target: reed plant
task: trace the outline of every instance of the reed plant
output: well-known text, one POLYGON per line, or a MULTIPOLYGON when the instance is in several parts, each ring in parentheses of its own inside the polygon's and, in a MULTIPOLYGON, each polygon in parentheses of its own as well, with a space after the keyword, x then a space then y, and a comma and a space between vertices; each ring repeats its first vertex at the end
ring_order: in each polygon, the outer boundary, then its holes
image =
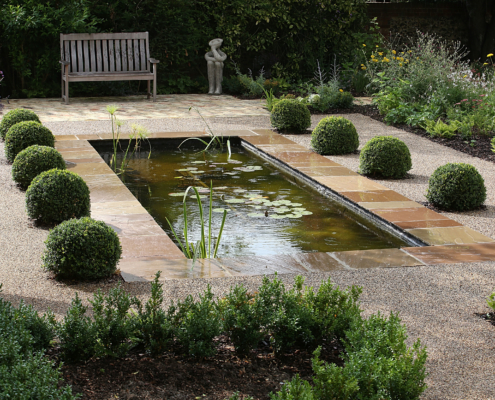
POLYGON ((116 173, 123 174, 127 168, 130 160, 134 155, 138 151, 141 149, 141 145, 143 141, 147 141, 150 148, 148 155, 149 159, 151 155, 151 146, 148 138, 149 132, 145 127, 135 124, 131 124, 131 132, 128 136, 127 148, 123 149, 120 142, 121 138, 121 129, 125 123, 117 118, 116 113, 119 108, 115 105, 108 105, 106 108, 110 115, 112 131, 112 137, 113 153, 110 161, 110 165, 116 173), (123 151, 123 155, 120 167, 117 167, 117 155, 119 147, 123 151))
POLYGON ((212 183, 210 182, 209 204, 208 217, 207 222, 205 222, 205 214, 198 190, 194 186, 189 186, 186 190, 183 199, 183 212, 184 224, 183 231, 184 243, 180 240, 171 222, 167 219, 169 225, 176 240, 186 257, 193 260, 193 267, 197 258, 216 258, 227 214, 227 210, 224 210, 221 224, 215 244, 213 247, 212 226, 212 207, 213 203, 212 194, 212 183), (199 209, 200 223, 200 239, 194 243, 189 241, 188 231, 187 196, 191 189, 194 191, 199 209))

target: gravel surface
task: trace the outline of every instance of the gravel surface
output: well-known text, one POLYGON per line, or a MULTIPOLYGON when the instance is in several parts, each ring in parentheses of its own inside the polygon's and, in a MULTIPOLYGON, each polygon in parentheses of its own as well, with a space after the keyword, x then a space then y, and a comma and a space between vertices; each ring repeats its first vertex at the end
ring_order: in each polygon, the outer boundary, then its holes
MULTIPOLYGON (((306 283, 313 286, 330 276, 334 282, 342 286, 353 284, 363 286, 362 306, 366 315, 379 311, 384 313, 399 312, 408 329, 410 344, 419 337, 429 352, 427 367, 430 374, 427 380, 429 387, 423 399, 495 399, 495 384, 493 377, 495 362, 493 355, 495 327, 479 318, 473 313, 489 311, 484 299, 495 287, 494 263, 480 263, 421 267, 338 271, 327 274, 309 274, 306 283)), ((85 302, 98 287, 106 291, 116 284, 80 284, 68 286, 50 279, 48 274, 41 269, 41 256, 48 231, 32 226, 26 216, 24 206, 24 194, 11 181, 11 169, 3 155, 3 143, 0 143, 0 197, 4 211, 0 223, 0 281, 3 285, 3 297, 17 305, 21 299, 43 312, 50 308, 61 318, 77 291, 85 302)), ((410 180, 380 182, 416 201, 423 201, 428 177, 437 166, 449 161, 464 161, 475 165, 484 177, 488 190, 487 209, 470 213, 445 214, 493 238, 493 223, 494 197, 493 182, 494 166, 382 124, 362 116, 353 114, 346 116, 356 125, 363 144, 372 136, 385 134, 397 136, 407 143, 413 156, 413 167, 410 180)), ((238 277, 217 279, 178 280, 165 282, 164 292, 167 299, 175 299, 202 292, 210 282, 215 294, 222 295, 233 284, 242 282, 254 290, 261 281, 261 277, 238 277)), ((213 129, 239 129, 268 127, 268 118, 211 119, 213 129)), ((89 129, 99 129, 101 123, 79 123, 56 123, 46 124, 58 134, 88 133, 89 129)), ((172 130, 189 131, 203 128, 198 121, 189 119, 157 122, 157 130, 172 130)), ((143 298, 149 296, 149 284, 133 283, 124 285, 131 293, 143 298)), ((358 155, 331 158, 352 169, 357 170, 358 155)), ((309 143, 308 134, 290 137, 301 143, 309 143)), ((288 283, 292 282, 293 276, 286 275, 281 278, 288 283)), ((322 116, 314 116, 313 127, 322 116)))

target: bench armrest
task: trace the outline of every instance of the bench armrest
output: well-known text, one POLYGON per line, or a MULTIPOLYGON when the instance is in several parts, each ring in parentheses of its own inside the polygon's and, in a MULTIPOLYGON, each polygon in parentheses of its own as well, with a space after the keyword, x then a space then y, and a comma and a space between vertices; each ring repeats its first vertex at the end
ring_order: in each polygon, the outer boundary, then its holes
POLYGON ((61 64, 66 65, 70 65, 70 62, 62 60, 58 62, 61 64))
POLYGON ((153 64, 158 63, 160 63, 160 61, 153 58, 149 58, 148 61, 153 64))

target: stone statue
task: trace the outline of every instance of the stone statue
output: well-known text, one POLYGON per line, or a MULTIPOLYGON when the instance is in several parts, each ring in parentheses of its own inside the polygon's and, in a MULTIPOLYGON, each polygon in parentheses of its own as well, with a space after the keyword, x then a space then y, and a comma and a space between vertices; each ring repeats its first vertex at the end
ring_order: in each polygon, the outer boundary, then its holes
POLYGON ((211 51, 205 54, 205 58, 207 62, 208 72, 209 90, 208 94, 213 95, 213 94, 218 95, 222 94, 222 88, 221 84, 223 79, 223 70, 224 62, 227 58, 226 54, 219 49, 223 42, 223 39, 218 38, 210 41, 208 46, 211 46, 211 51))

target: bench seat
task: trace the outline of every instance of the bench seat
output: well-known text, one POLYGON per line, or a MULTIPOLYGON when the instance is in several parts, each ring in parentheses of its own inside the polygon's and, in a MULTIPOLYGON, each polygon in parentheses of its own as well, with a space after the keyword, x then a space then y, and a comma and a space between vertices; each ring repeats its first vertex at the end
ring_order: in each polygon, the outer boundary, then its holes
POLYGON ((156 90, 157 68, 159 61, 149 57, 149 37, 148 32, 138 32, 134 33, 102 33, 80 34, 60 34, 62 99, 67 105, 69 101, 69 82, 95 82, 100 81, 143 80, 147 81, 147 88, 148 100, 150 96, 150 82, 153 81, 153 101, 156 101, 156 90))

